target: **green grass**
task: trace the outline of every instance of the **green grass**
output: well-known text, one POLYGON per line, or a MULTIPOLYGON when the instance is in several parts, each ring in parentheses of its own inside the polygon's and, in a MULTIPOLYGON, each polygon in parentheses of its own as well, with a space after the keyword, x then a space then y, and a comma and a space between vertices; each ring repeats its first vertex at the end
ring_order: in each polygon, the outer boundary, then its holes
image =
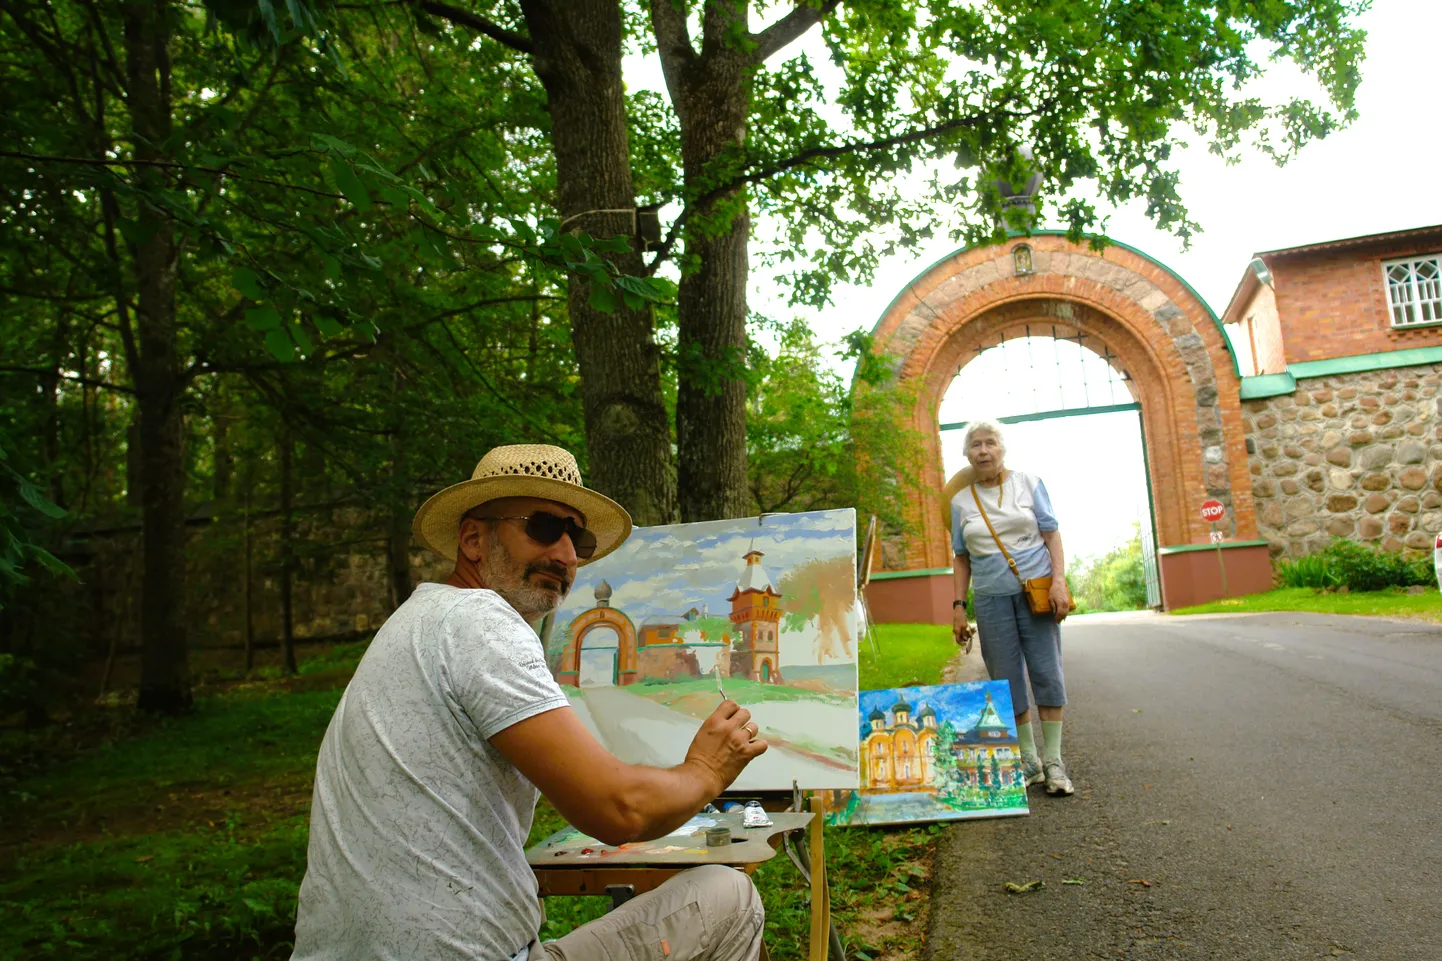
MULTIPOLYGON (((317 748, 339 697, 339 689, 292 691, 284 682, 267 682, 201 698, 189 718, 153 722, 122 708, 93 711, 39 732, 0 731, 0 918, 0 961, 53 957, 89 961, 282 958, 289 955, 298 887, 304 872, 308 822, 306 808, 317 748)), ((884 951, 905 957, 919 950, 919 918, 937 825, 918 828, 834 829, 826 840, 836 920, 849 944, 873 957, 884 951)), ((940 681, 942 667, 955 652, 947 627, 884 624, 877 628, 878 662, 864 642, 859 663, 863 689, 940 681)), ((800 957, 809 921, 806 887, 783 855, 760 868, 755 878, 768 912, 768 945, 778 961, 800 957)), ((605 912, 605 898, 559 898, 548 901, 545 937, 555 937, 605 912)), ((302 663, 300 672, 340 684, 364 646, 347 645, 302 663)), ((561 827, 560 815, 542 801, 530 838, 535 841, 561 827)))
POLYGON ((880 624, 873 627, 879 658, 873 657, 870 645, 865 639, 860 644, 859 664, 860 686, 861 690, 874 690, 915 685, 940 683, 943 668, 958 652, 949 626, 926 624, 880 624))
POLYGON ((1172 611, 1174 615, 1218 613, 1242 613, 1276 611, 1296 611, 1335 614, 1402 617, 1438 621, 1442 621, 1442 595, 1433 589, 1421 594, 1408 594, 1400 590, 1351 593, 1328 593, 1309 588, 1283 588, 1267 592, 1226 599, 1172 611))

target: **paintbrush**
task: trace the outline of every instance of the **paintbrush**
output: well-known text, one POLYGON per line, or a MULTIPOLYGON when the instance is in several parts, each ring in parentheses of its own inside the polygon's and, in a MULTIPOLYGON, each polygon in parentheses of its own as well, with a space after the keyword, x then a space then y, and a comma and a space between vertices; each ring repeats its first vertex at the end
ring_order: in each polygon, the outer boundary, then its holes
POLYGON ((717 689, 723 701, 727 700, 727 696, 724 691, 721 681, 721 676, 718 669, 712 669, 715 676, 717 685, 717 689))

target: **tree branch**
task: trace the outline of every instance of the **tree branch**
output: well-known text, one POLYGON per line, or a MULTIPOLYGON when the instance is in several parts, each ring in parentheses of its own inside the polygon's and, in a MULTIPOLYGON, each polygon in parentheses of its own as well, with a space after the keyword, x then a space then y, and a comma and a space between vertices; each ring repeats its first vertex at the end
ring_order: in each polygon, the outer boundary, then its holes
MULTIPOLYGON (((883 150, 932 138, 956 130, 976 125, 982 118, 980 114, 952 120, 873 141, 852 141, 833 145, 812 147, 784 160, 762 167, 712 188, 689 202, 674 222, 665 240, 657 250, 655 258, 647 265, 648 276, 654 273, 658 266, 669 257, 691 212, 740 186, 761 182, 788 170, 807 165, 815 160, 883 150)), ((1049 105, 1041 105, 1038 110, 1049 109, 1049 105)))
POLYGON ((696 61, 697 55, 690 39, 685 10, 678 0, 651 0, 651 21, 663 72, 673 105, 679 108, 683 102, 683 74, 696 61))
POLYGON ((757 46, 753 54, 755 64, 760 64, 797 39, 830 14, 840 5, 841 0, 823 0, 815 6, 808 6, 806 0, 801 0, 790 13, 761 32, 751 35, 757 46))
POLYGON ((418 6, 423 11, 447 20, 454 24, 467 27, 517 51, 530 55, 534 55, 535 49, 530 38, 502 27, 490 20, 468 11, 434 0, 421 0, 418 6))
POLYGON ((102 388, 128 394, 135 394, 135 389, 78 375, 74 375, 62 372, 58 373, 52 368, 47 368, 5 365, 0 367, 0 373, 22 373, 48 377, 58 376, 62 379, 90 387, 102 388))

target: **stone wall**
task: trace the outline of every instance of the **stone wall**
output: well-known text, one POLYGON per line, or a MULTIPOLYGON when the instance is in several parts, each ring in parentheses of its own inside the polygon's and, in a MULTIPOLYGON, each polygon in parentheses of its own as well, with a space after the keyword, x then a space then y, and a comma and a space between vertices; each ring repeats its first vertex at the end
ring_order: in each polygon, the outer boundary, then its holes
POLYGON ((1431 549, 1442 524, 1442 363, 1306 379, 1293 394, 1244 402, 1243 419, 1260 536, 1269 542, 1272 556, 1298 557, 1322 549, 1338 537, 1373 543, 1392 551, 1431 549))
MULTIPOLYGON (((131 524, 76 531, 60 556, 76 570, 77 581, 56 580, 37 592, 7 626, 17 650, 61 643, 82 659, 102 657, 112 648, 121 659, 139 652, 140 643, 139 613, 142 557, 138 525, 131 524)), ((245 527, 238 517, 193 517, 187 527, 184 621, 191 651, 223 649, 238 652, 244 647, 248 600, 253 641, 258 649, 278 646, 282 630, 279 520, 273 516, 253 518, 250 526, 250 591, 245 590, 245 527)), ((292 589, 292 623, 296 640, 345 639, 372 633, 395 608, 387 565, 385 518, 350 509, 298 512, 294 550, 297 560, 292 589)), ((411 550, 411 584, 443 578, 452 566, 424 550, 411 550)))

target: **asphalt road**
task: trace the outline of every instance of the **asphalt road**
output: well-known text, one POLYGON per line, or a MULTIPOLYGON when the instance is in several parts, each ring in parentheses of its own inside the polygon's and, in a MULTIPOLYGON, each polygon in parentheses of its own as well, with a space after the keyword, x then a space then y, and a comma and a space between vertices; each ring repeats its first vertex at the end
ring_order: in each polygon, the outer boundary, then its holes
POLYGON ((937 850, 927 957, 939 961, 996 961, 1060 959, 1359 959, 1435 961, 1442 958, 1442 627, 1411 622, 1281 613, 1177 618, 1148 614, 1075 617, 1062 629, 1069 697, 1063 746, 1078 794, 1058 800, 1033 787, 1029 817, 960 824, 948 830, 937 850), (1025 894, 1007 894, 1004 884, 1043 880, 1046 886, 1025 894))

